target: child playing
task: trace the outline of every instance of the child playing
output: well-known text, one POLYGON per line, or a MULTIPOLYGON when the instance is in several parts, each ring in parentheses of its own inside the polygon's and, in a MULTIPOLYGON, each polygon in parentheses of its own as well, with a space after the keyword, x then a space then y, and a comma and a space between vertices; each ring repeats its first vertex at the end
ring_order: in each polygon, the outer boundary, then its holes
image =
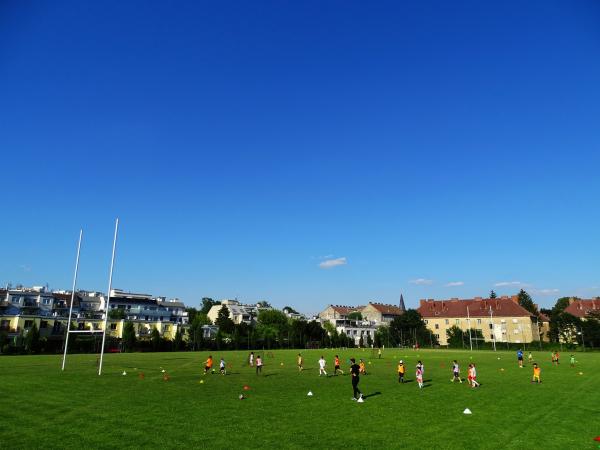
POLYGON ((249 359, 249 366, 252 367, 253 367, 254 363, 254 352, 250 352, 249 359))
POLYGON ((225 361, 222 356, 220 360, 220 372, 222 375, 226 375, 226 365, 225 361))
POLYGON ((204 375, 205 375, 212 369, 213 363, 212 355, 209 355, 208 359, 205 362, 204 375))
POLYGON ((323 356, 321 356, 321 357, 319 360, 319 376, 323 375, 327 376, 327 372, 325 370, 326 362, 323 356))
POLYGON ((472 388, 475 388, 480 386, 476 379, 477 375, 475 364, 470 364, 469 366, 469 370, 470 384, 472 388))
POLYGON ((570 359, 570 366, 573 367, 575 366, 575 358, 573 354, 571 354, 570 359))
POLYGON ((459 366, 456 360, 454 360, 452 364, 453 376, 453 377, 451 380, 451 382, 460 381, 458 382, 462 383, 462 379, 460 377, 460 371, 459 366))
POLYGON ((538 363, 534 363, 533 366, 533 372, 532 383, 537 382, 538 384, 541 383, 541 377, 540 379, 541 373, 541 368, 536 364, 538 363))
POLYGON ((360 359, 359 367, 360 369, 360 373, 364 375, 366 375, 366 366, 363 360, 364 359, 360 359))
POLYGON ((301 372, 303 369, 303 358, 301 354, 299 352, 297 359, 298 370, 301 372))
POLYGON ((400 360, 397 368, 398 374, 399 380, 398 378, 399 383, 404 383, 405 367, 403 360, 400 360))
POLYGON ((532 353, 530 352, 529 351, 528 358, 528 362, 531 363, 533 359, 532 353))
POLYGON ((418 386, 421 390, 423 387, 423 373, 421 367, 418 365, 417 364, 416 371, 416 378, 418 385, 418 386))
POLYGON ((257 354, 256 361, 256 372, 257 376, 260 372, 262 375, 262 368, 263 364, 262 359, 259 354, 258 356, 257 354))
POLYGON ((341 371, 340 364, 339 356, 335 354, 334 364, 334 375, 337 375, 338 371, 341 372, 342 376, 344 373, 342 369, 341 371))

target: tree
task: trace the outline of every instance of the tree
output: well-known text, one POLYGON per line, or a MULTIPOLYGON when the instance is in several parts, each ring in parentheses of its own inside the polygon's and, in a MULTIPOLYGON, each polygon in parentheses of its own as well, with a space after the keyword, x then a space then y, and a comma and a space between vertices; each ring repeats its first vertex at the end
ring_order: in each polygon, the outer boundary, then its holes
POLYGON ((347 317, 349 321, 350 320, 360 321, 363 319, 362 315, 360 311, 352 311, 354 312, 350 312, 347 317))
POLYGON ((300 314, 295 309, 289 306, 285 306, 283 309, 283 312, 289 314, 300 314))
POLYGON ((221 303, 218 301, 216 301, 211 298, 205 297, 202 300, 200 312, 204 314, 208 314, 208 313, 212 307, 213 306, 218 305, 221 303))
POLYGON ((464 347, 464 333, 461 328, 456 325, 453 325, 446 331, 448 346, 452 348, 460 348, 464 347))
POLYGON ((136 343, 136 335, 134 325, 132 322, 126 322, 124 325, 122 337, 122 345, 124 351, 133 351, 136 343))
POLYGON ((552 341, 557 342, 574 343, 577 338, 577 333, 581 328, 581 319, 566 312, 555 314, 553 314, 550 324, 550 337, 552 341))
POLYGON ((215 324, 219 327, 219 331, 223 333, 232 333, 236 324, 233 321, 229 316, 230 314, 229 310, 226 305, 222 305, 220 309, 216 321, 215 319, 215 324))
POLYGON ((191 323, 193 322, 195 318, 198 313, 198 311, 196 308, 192 307, 188 307, 184 309, 186 310, 184 311, 188 313, 188 322, 191 323))
POLYGON ((28 353, 38 353, 40 349, 40 334, 36 324, 35 325, 35 321, 32 326, 29 330, 24 340, 25 348, 28 353))
POLYGON ((267 301, 264 300, 262 301, 257 302, 257 306, 261 308, 270 308, 271 306, 271 304, 267 301))
POLYGON ((194 318, 191 322, 190 326, 187 330, 188 336, 188 340, 193 350, 197 350, 201 348, 204 340, 203 337, 203 325, 211 325, 212 323, 205 313, 198 312, 194 318))
POLYGON ((520 306, 521 306, 532 314, 537 316, 539 314, 536 306, 528 293, 522 289, 521 289, 518 295, 518 302, 520 306))
POLYGON ((492 299, 496 299, 497 297, 497 295, 494 290, 491 290, 489 298, 492 299))
POLYGON ((570 302, 570 298, 568 297, 561 297, 556 301, 555 305, 552 309, 552 314, 559 314, 563 312, 569 306, 570 302))
POLYGON ((286 315, 282 312, 278 310, 272 309, 266 310, 260 310, 258 317, 258 323, 265 325, 270 325, 280 329, 284 327, 288 324, 288 319, 286 315))
POLYGON ((178 328, 175 335, 173 342, 173 351, 180 351, 182 348, 184 343, 183 340, 183 336, 182 332, 180 328, 178 328))
POLYGON ((152 328, 151 337, 152 348, 155 352, 160 350, 161 338, 160 333, 156 327, 152 328))
POLYGON ((403 314, 395 318, 390 324, 390 345, 395 345, 399 343, 403 345, 406 343, 413 344, 429 342, 437 346, 438 342, 436 337, 429 332, 422 317, 418 311, 414 309, 409 309, 403 314))

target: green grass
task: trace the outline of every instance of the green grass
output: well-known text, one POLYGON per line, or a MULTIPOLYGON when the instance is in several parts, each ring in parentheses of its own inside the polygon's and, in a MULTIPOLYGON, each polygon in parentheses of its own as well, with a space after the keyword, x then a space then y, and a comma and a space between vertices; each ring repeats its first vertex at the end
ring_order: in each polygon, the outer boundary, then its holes
POLYGON ((568 354, 563 354, 561 366, 551 366, 549 352, 533 353, 542 368, 542 385, 530 384, 531 367, 518 369, 514 352, 466 352, 435 350, 385 350, 381 360, 366 350, 339 350, 345 371, 348 357, 366 358, 369 375, 361 377, 360 388, 367 397, 363 405, 352 401, 350 376, 318 378, 317 360, 323 353, 332 372, 334 350, 303 351, 306 370, 299 374, 295 364, 296 351, 275 350, 272 357, 265 357, 264 376, 257 376, 246 364, 247 352, 212 352, 218 368, 218 358, 223 354, 230 367, 228 376, 200 375, 207 352, 124 354, 110 354, 105 357, 105 374, 96 376, 96 355, 69 355, 66 372, 60 373, 60 356, 21 356, 0 358, 2 448, 113 448, 117 447, 136 448, 236 448, 258 447, 269 448, 438 448, 541 449, 597 449, 599 444, 592 439, 600 434, 600 354, 579 353, 577 368, 568 367, 568 354), (478 369, 479 390, 451 382, 450 361, 458 358, 464 376, 471 354, 478 369), (398 385, 395 366, 400 357, 407 362, 409 379, 414 379, 414 366, 418 358, 425 362, 427 387, 420 391, 415 382, 398 385), (170 381, 163 381, 162 367, 170 375, 170 381), (471 408, 472 415, 463 415, 464 408, 471 408), (248 397, 242 401, 237 398, 242 392, 248 397), (305 395, 311 389, 313 397, 305 395))

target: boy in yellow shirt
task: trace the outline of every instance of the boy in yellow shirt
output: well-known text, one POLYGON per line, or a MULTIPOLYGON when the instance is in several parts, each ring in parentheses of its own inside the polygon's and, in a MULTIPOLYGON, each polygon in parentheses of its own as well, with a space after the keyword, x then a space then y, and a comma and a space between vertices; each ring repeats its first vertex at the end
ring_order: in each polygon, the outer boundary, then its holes
POLYGON ((405 371, 406 369, 402 360, 400 360, 398 364, 397 370, 399 379, 399 383, 404 383, 404 379, 405 371))
POLYGON ((533 366, 533 372, 532 383, 537 382, 538 384, 541 383, 541 368, 536 364, 538 363, 534 363, 533 366))

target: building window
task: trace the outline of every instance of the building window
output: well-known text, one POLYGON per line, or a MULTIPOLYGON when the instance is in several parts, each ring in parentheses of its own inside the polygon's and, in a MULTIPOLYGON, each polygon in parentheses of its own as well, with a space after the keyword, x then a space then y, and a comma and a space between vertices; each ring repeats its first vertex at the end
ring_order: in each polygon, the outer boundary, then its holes
POLYGON ((43 304, 45 305, 49 305, 50 303, 50 299, 46 298, 45 297, 42 301, 43 304))
POLYGON ((448 325, 449 325, 449 319, 445 319, 445 324, 448 325))
POLYGON ((13 304, 21 303, 20 302, 20 297, 12 297, 12 299, 11 300, 13 304))
POLYGON ((477 319, 477 324, 480 325, 481 325, 481 319, 477 319))
POLYGON ((33 320, 26 320, 24 323, 24 328, 31 328, 33 325, 33 320))
POLYGON ((460 319, 456 319, 455 323, 457 324, 455 325, 460 325, 460 319))
POLYGON ((435 337, 437 337, 435 338, 439 340, 439 336, 440 338, 439 334, 434 334, 435 337))
POLYGON ((489 326, 490 329, 493 329, 493 324, 490 323, 489 326))
POLYGON ((112 323, 110 326, 111 331, 112 330, 116 330, 117 329, 117 325, 116 323, 112 323))
POLYGON ((435 327, 436 330, 439 329, 439 323, 438 325, 436 322, 435 327))
POLYGON ((169 325, 165 325, 164 327, 164 331, 168 331, 170 330, 170 326, 169 325))
POLYGON ((426 318, 424 321, 425 324, 428 324, 428 320, 426 318))

